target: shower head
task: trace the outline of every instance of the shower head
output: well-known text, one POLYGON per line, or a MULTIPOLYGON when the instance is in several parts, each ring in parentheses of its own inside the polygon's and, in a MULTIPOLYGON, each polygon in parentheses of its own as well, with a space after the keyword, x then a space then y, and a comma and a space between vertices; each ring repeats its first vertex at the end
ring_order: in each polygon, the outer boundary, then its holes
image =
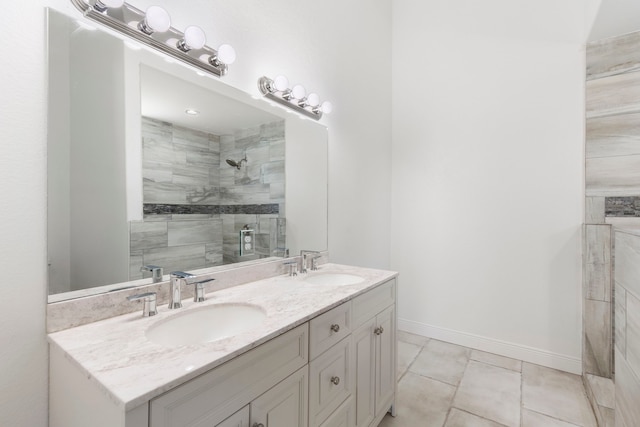
POLYGON ((236 162, 235 161, 230 159, 226 159, 226 163, 233 167, 237 167, 235 168, 240 169, 240 165, 236 162))
POLYGON ((237 162, 231 159, 226 159, 226 163, 231 166, 237 168, 239 171, 241 167, 243 161, 247 163, 246 154, 245 157, 239 161, 237 161, 237 162))

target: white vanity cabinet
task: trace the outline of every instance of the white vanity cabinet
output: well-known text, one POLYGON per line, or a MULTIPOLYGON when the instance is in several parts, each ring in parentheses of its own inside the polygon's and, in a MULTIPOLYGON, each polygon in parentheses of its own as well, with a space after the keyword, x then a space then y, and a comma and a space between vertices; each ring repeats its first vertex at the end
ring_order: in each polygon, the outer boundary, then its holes
POLYGON ((388 411, 394 410, 396 389, 396 283, 393 279, 312 320, 310 328, 310 356, 309 427, 324 427, 353 426, 362 427, 377 426, 388 411))
POLYGON ((396 389, 396 336, 395 295, 396 291, 395 280, 392 280, 352 300, 354 331, 353 335, 355 383, 357 392, 355 401, 356 409, 356 419, 355 426, 359 427, 376 426, 390 409, 394 412, 396 389))
POLYGON ((396 385, 396 279, 392 278, 361 293, 300 325, 181 384, 164 386, 165 392, 136 404, 117 402, 114 394, 77 366, 72 356, 56 345, 51 345, 50 392, 50 427, 232 427, 376 427, 387 413, 395 407, 396 385))

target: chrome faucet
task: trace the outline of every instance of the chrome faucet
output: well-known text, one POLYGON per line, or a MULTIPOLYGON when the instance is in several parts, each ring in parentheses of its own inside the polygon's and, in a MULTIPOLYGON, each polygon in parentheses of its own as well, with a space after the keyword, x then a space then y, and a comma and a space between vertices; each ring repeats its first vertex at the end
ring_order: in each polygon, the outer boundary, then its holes
POLYGON ((307 266, 307 259, 309 255, 313 255, 312 259, 312 263, 311 270, 313 271, 317 269, 316 259, 321 256, 320 252, 316 251, 305 250, 301 250, 300 253, 301 260, 301 264, 300 273, 308 273, 307 266))
POLYGON ((157 314, 156 297, 156 292, 149 292, 126 297, 130 301, 143 300, 143 317, 153 316, 157 314))
POLYGON ((216 280, 212 278, 197 281, 188 279, 187 280, 186 285, 194 285, 194 302, 201 302, 205 301, 205 293, 204 284, 216 280))
POLYGON ((293 259, 291 260, 287 260, 283 262, 283 264, 288 271, 288 274, 290 277, 297 276, 297 267, 298 263, 297 260, 293 259))
POLYGON ((182 308, 181 297, 181 288, 182 284, 186 284, 188 279, 197 277, 192 274, 180 271, 175 271, 170 273, 170 284, 169 301, 168 308, 173 309, 182 308))
POLYGON ((163 277, 163 271, 162 267, 154 265, 146 265, 140 268, 141 273, 142 272, 150 272, 152 273, 153 283, 158 283, 162 281, 163 277))
POLYGON ((182 284, 187 285, 195 285, 194 296, 194 302, 201 302, 205 300, 204 284, 212 281, 216 279, 211 278, 198 281, 196 276, 192 274, 180 271, 175 271, 170 273, 170 286, 169 303, 168 308, 171 309, 182 308, 181 299, 181 288, 182 284))

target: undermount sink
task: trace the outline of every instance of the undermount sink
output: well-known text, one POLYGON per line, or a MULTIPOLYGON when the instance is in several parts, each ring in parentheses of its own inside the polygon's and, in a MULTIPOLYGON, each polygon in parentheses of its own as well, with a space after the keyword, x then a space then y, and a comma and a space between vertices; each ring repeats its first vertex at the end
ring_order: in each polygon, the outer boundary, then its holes
POLYGON ((341 273, 322 273, 314 275, 304 278, 306 279, 303 280, 311 284, 320 285, 348 285, 360 283, 364 281, 364 278, 356 275, 341 273))
POLYGON ((173 316, 151 326, 146 332, 146 337, 154 343, 169 347, 194 344, 200 344, 220 340, 246 331, 260 324, 266 317, 265 310, 258 306, 246 304, 218 304, 194 309, 181 313, 177 313, 173 316))

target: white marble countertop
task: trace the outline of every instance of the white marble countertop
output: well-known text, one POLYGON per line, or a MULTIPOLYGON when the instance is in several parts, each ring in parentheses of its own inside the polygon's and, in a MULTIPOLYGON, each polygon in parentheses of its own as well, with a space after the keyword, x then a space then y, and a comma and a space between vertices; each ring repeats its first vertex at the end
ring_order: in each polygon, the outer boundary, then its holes
POLYGON ((117 405, 129 410, 291 329, 336 306, 396 276, 395 272, 324 263, 317 271, 293 277, 277 276, 209 293, 205 302, 196 304, 191 300, 183 300, 183 308, 169 311, 165 305, 158 306, 158 315, 145 318, 138 312, 120 316, 50 334, 49 338, 50 344, 62 350, 66 357, 80 369, 117 405), (186 311, 220 303, 254 304, 264 308, 267 317, 260 326, 232 337, 209 343, 174 347, 164 347, 148 340, 145 335, 146 329, 158 322, 186 311), (304 279, 318 274, 335 272, 359 275, 365 279, 362 283, 348 285, 315 285, 307 283, 304 279))

